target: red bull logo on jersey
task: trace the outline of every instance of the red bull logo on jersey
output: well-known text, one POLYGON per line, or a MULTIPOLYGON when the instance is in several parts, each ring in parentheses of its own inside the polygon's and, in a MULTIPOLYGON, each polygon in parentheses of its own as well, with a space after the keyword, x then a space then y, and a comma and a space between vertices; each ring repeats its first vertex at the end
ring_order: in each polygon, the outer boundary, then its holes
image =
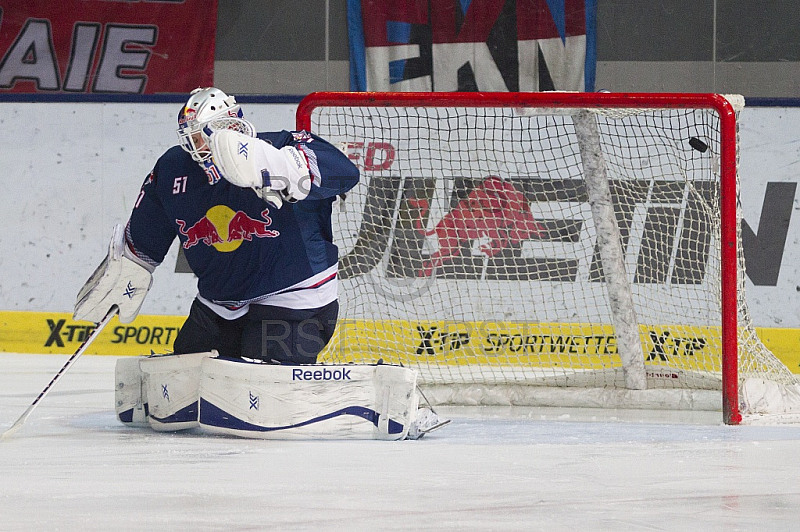
POLYGON ((197 245, 211 246, 222 252, 231 252, 238 248, 243 241, 251 241, 255 238, 277 238, 281 232, 269 228, 273 222, 269 216, 269 208, 260 213, 260 218, 252 218, 242 211, 235 211, 224 205, 217 205, 208 210, 204 216, 191 225, 184 220, 176 219, 184 250, 189 249, 197 245))
MULTIPOLYGON (((441 219, 432 230, 425 230, 422 226, 421 220, 417 220, 417 230, 426 236, 437 236, 439 249, 423 262, 423 268, 418 272, 418 276, 430 276, 435 269, 451 261, 460 254, 464 244, 477 241, 480 252, 491 257, 508 247, 538 236, 542 233, 543 228, 534 218, 524 194, 511 183, 503 180, 496 176, 490 176, 474 189, 441 219)), ((420 214, 424 217, 430 209, 427 200, 412 199, 408 202, 420 210, 420 214)))
POLYGON ((309 142, 313 141, 313 137, 306 131, 304 130, 297 132, 292 132, 292 136, 295 142, 309 142))

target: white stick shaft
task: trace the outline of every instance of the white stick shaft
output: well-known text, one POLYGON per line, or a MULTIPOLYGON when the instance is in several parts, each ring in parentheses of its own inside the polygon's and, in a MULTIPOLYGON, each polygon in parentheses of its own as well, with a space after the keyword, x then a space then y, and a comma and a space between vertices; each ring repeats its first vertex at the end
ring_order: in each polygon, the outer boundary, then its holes
POLYGON ((59 371, 15 423, 7 430, 0 435, 0 439, 4 439, 10 436, 14 433, 19 430, 29 416, 36 407, 47 394, 53 386, 84 352, 116 314, 118 310, 117 306, 113 305, 109 310, 102 320, 98 322, 95 328, 86 338, 74 354, 69 357, 69 358, 59 371))

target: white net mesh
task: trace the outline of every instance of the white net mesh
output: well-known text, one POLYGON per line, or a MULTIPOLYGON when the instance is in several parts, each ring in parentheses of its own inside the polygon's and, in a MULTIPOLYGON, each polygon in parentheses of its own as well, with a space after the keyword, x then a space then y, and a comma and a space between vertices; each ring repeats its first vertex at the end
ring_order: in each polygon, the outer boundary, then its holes
MULTIPOLYGON (((340 249, 340 325, 322 360, 335 363, 387 361, 417 368, 424 384, 539 385, 623 389, 625 385, 594 223, 585 185, 584 168, 573 118, 578 109, 370 106, 317 107, 312 114, 311 130, 340 146, 362 170, 362 181, 335 209, 333 231, 340 249)), ((720 231, 720 119, 714 109, 594 109, 605 166, 636 315, 649 388, 721 389, 720 231)), ((793 384, 794 376, 757 340, 744 299, 743 255, 739 251, 739 374, 793 384)))

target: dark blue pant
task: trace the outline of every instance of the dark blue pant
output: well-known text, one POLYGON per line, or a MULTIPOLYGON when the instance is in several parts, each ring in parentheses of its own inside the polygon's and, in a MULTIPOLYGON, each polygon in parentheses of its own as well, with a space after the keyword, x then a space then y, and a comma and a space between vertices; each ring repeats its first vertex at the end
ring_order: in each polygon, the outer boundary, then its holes
POLYGON ((248 314, 235 320, 224 320, 205 305, 195 300, 186 321, 177 336, 173 348, 175 354, 181 354, 216 350, 224 357, 244 357, 286 364, 311 364, 316 362, 317 356, 331 339, 335 329, 339 306, 337 300, 321 308, 299 310, 263 305, 251 305, 248 314))

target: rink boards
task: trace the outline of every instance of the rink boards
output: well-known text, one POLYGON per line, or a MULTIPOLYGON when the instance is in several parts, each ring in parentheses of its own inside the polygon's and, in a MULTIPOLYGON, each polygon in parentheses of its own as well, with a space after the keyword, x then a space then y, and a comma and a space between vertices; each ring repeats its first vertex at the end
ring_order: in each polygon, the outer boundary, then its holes
MULTIPOLYGON (((602 368, 618 365, 616 341, 608 325, 501 322, 461 322, 389 320, 382 321, 346 320, 339 323, 338 332, 322 361, 343 363, 355 360, 370 363, 382 357, 386 363, 422 363, 442 365, 514 365, 538 367, 585 367, 602 368), (360 340, 366 337, 378 339, 367 345, 360 340), (387 348, 394 345, 394 354, 387 348)), ((92 329, 91 323, 73 321, 68 313, 1 311, 0 316, 0 352, 69 354, 74 352, 92 329)), ((672 368, 714 371, 713 361, 718 359, 719 329, 714 327, 642 326, 643 349, 654 364, 668 361, 672 368)), ((121 324, 116 317, 88 349, 86 353, 119 356, 171 352, 173 341, 185 319, 183 316, 140 315, 133 323, 121 324)), ((800 329, 780 328, 756 328, 761 340, 792 372, 800 373, 800 353, 796 348, 800 340, 800 329)))

